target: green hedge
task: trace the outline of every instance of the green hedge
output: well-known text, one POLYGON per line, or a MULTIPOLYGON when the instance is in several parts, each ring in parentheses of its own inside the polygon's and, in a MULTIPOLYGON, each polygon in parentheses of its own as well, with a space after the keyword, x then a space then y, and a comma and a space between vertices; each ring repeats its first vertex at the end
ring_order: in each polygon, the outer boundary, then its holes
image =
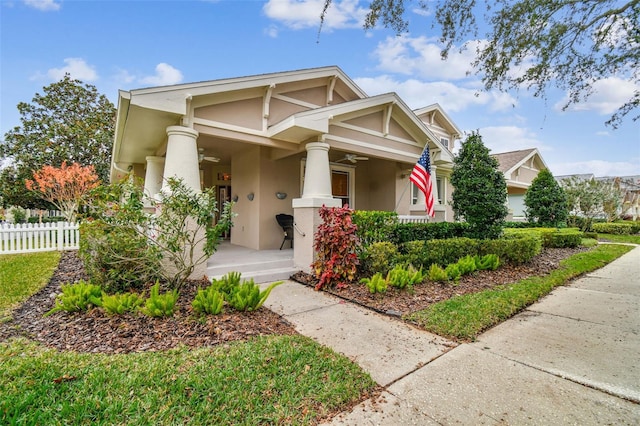
POLYGON ((557 248, 570 247, 578 247, 581 243, 584 234, 576 228, 556 229, 558 228, 544 228, 517 229, 505 229, 504 238, 515 238, 525 236, 532 237, 536 237, 540 239, 543 247, 557 248))
POLYGON ((407 242, 401 246, 401 251, 404 255, 403 260, 411 263, 416 267, 428 268, 434 263, 443 267, 456 262, 461 258, 467 256, 494 254, 498 255, 501 261, 516 264, 522 264, 530 261, 533 257, 541 252, 542 246, 542 240, 539 235, 523 236, 515 236, 493 240, 478 240, 467 238, 454 238, 450 239, 407 242))
POLYGON ((594 223, 591 228, 594 232, 601 233, 613 234, 622 235, 628 235, 632 234, 633 226, 627 223, 594 223))
POLYGON ((437 222, 433 223, 406 223, 396 224, 393 230, 391 241, 398 245, 413 241, 424 241, 438 239, 445 239, 465 237, 469 227, 467 223, 457 222, 437 222))
MULTIPOLYGON (((51 217, 42 217, 42 223, 56 223, 62 221, 62 222, 66 221, 65 217, 61 216, 53 216, 51 217)), ((28 218, 28 223, 39 223, 39 216, 33 216, 28 218)))
POLYGON ((357 227, 356 235, 359 237, 362 247, 365 248, 370 245, 377 242, 390 241, 393 234, 393 230, 398 221, 398 216, 396 212, 378 211, 363 211, 354 211, 352 215, 352 221, 357 227))

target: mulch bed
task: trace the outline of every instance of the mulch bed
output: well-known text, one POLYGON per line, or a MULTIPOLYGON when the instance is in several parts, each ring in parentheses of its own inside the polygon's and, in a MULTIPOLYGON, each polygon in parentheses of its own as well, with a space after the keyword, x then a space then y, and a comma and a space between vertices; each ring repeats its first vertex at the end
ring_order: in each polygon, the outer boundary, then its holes
POLYGON ((165 350, 182 345, 190 347, 213 346, 236 340, 244 340, 253 336, 274 334, 285 335, 297 334, 293 326, 280 316, 263 307, 253 312, 244 313, 226 309, 224 314, 216 316, 207 316, 203 319, 194 318, 190 305, 198 289, 209 284, 205 281, 190 281, 181 290, 176 312, 172 318, 152 318, 142 314, 108 315, 101 309, 94 309, 86 313, 72 313, 60 312, 46 317, 42 316, 54 306, 56 295, 61 292, 60 285, 87 278, 82 263, 74 252, 65 252, 56 271, 47 285, 13 312, 13 320, 0 326, 0 342, 11 336, 22 335, 54 348, 82 352, 122 353, 165 350))
MULTIPOLYGON (((176 312, 172 318, 157 319, 140 314, 130 314, 110 316, 100 309, 95 309, 87 313, 71 313, 61 312, 45 317, 44 314, 54 306, 56 295, 61 292, 60 285, 87 278, 82 263, 75 252, 64 252, 56 271, 47 285, 13 312, 13 320, 0 325, 0 342, 12 336, 24 336, 56 349, 83 352, 122 353, 165 350, 182 345, 190 347, 212 346, 260 335, 279 334, 294 335, 296 331, 291 324, 277 314, 263 307, 254 312, 244 313, 228 309, 222 315, 197 318, 193 315, 190 304, 198 288, 209 285, 207 281, 191 281, 182 289, 176 312)), ((386 294, 370 294, 365 285, 355 283, 343 289, 326 289, 330 293, 349 301, 389 315, 398 316, 423 309, 434 303, 459 295, 480 291, 502 284, 514 282, 531 275, 544 275, 557 268, 560 261, 584 249, 546 249, 528 264, 519 266, 503 265, 496 271, 483 271, 461 278, 457 285, 429 282, 416 286, 410 291, 390 287, 386 294)), ((306 285, 314 286, 317 282, 313 276, 299 271, 291 279, 306 285)))
MULTIPOLYGON (((414 286, 411 290, 399 290, 390 286, 385 294, 371 294, 365 284, 356 283, 340 289, 335 288, 324 290, 343 299, 366 307, 387 315, 400 316, 424 309, 430 305, 450 298, 457 295, 472 293, 492 288, 504 284, 512 283, 532 275, 545 275, 558 268, 560 261, 569 257, 574 254, 589 249, 583 248, 549 248, 533 258, 531 262, 524 265, 517 265, 504 264, 494 271, 478 271, 473 274, 461 277, 458 284, 446 283, 436 283, 427 281, 423 284, 414 286)), ((318 280, 311 275, 299 271, 291 279, 306 285, 315 286, 318 280)))

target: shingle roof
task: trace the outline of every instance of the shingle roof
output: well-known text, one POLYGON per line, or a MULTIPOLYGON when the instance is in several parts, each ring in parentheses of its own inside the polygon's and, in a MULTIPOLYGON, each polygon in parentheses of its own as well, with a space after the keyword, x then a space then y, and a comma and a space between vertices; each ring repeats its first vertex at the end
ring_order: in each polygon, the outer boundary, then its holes
POLYGON ((499 170, 504 173, 509 170, 533 152, 536 148, 530 148, 532 149, 521 150, 502 153, 492 154, 492 156, 498 160, 499 164, 499 170))

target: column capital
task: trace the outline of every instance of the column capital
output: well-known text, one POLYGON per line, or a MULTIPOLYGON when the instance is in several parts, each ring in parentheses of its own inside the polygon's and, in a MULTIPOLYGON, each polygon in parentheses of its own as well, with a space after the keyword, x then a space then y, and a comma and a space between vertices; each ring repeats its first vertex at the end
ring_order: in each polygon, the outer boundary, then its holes
POLYGON ((193 128, 182 126, 168 126, 166 129, 166 133, 170 136, 175 134, 178 135, 190 136, 191 137, 196 138, 199 136, 199 132, 193 129, 193 128))

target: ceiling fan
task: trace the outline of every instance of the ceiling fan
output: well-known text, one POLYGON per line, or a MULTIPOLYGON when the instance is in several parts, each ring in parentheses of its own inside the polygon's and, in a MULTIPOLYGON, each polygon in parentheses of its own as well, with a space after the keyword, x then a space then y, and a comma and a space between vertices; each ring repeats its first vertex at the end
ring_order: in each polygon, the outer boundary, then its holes
POLYGON ((341 162, 348 161, 354 164, 358 161, 362 161, 370 159, 368 157, 358 156, 354 154, 346 154, 344 158, 338 160, 335 162, 341 162))
POLYGON ((211 156, 205 156, 204 153, 204 148, 199 148, 198 151, 199 151, 198 158, 199 163, 203 161, 213 162, 217 162, 216 163, 220 161, 220 158, 211 156))

